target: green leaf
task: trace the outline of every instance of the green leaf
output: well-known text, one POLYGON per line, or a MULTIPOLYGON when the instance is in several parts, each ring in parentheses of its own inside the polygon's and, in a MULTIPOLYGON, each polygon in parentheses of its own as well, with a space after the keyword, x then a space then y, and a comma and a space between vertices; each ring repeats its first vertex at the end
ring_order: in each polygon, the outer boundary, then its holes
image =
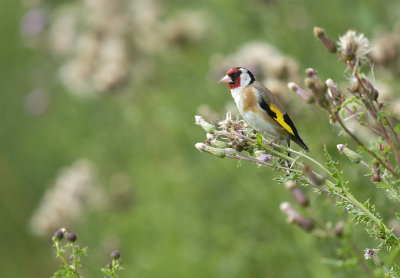
POLYGON ((262 147, 262 140, 263 142, 262 137, 258 132, 256 135, 257 140, 256 138, 256 141, 257 145, 261 147, 262 147))
POLYGON ((377 185, 379 187, 385 189, 389 189, 387 190, 391 189, 391 186, 383 182, 376 182, 375 185, 377 185))
POLYGON ((400 123, 396 125, 395 130, 396 133, 400 133, 400 123))

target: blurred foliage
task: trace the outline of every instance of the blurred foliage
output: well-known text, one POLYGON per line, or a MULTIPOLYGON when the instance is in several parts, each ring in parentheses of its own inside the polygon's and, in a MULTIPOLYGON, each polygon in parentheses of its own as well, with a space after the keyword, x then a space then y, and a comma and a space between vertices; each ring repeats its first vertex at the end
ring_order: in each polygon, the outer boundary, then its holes
MULTIPOLYGON (((290 193, 272 181, 273 172, 244 163, 238 169, 235 162, 223 161, 200 155, 192 145, 204 136, 193 123, 198 106, 205 103, 219 113, 231 97, 226 89, 207 77, 210 56, 216 52, 227 54, 237 50, 243 43, 253 40, 267 41, 298 60, 302 71, 308 67, 318 68, 322 78, 343 78, 342 66, 333 59, 326 59, 327 54, 313 36, 312 26, 323 26, 333 38, 353 27, 370 37, 377 28, 391 29, 400 16, 398 0, 260 1, 187 1, 173 0, 163 3, 168 15, 184 10, 202 10, 207 16, 210 28, 205 42, 169 47, 149 58, 153 64, 151 75, 145 80, 136 77, 140 72, 131 71, 131 80, 120 92, 82 100, 69 93, 59 82, 57 71, 60 62, 45 50, 28 47, 20 31, 21 19, 28 9, 17 1, 0 0, 1 6, 0 99, 0 200, 1 238, 0 277, 49 277, 58 266, 51 249, 51 240, 33 236, 29 228, 29 219, 42 200, 43 193, 56 181, 60 169, 83 157, 89 159, 97 165, 100 181, 111 196, 112 177, 121 172, 128 177, 132 196, 129 205, 120 207, 117 200, 102 211, 87 212, 72 228, 88 246, 91 256, 82 260, 84 276, 99 277, 98 262, 105 263, 111 250, 118 248, 123 256, 125 270, 120 277, 348 277, 360 275, 361 269, 340 272, 322 261, 335 255, 334 241, 316 239, 286 224, 285 216, 279 211, 279 204, 290 197, 290 193), (24 107, 27 94, 39 88, 49 100, 47 110, 39 116, 29 115, 24 107)), ((323 157, 323 144, 327 145, 331 153, 336 153, 336 159, 349 163, 335 151, 336 144, 342 143, 327 121, 323 112, 298 104, 291 114, 314 157, 323 157)), ((344 168, 353 181, 358 175, 360 183, 351 185, 360 197, 373 199, 379 206, 386 200, 381 196, 370 196, 373 188, 366 185, 362 173, 344 168)), ((356 229, 353 234, 362 249, 369 247, 370 240, 356 229)), ((323 211, 326 205, 314 193, 310 195, 323 211)), ((56 7, 68 1, 48 1, 48 6, 56 7)))

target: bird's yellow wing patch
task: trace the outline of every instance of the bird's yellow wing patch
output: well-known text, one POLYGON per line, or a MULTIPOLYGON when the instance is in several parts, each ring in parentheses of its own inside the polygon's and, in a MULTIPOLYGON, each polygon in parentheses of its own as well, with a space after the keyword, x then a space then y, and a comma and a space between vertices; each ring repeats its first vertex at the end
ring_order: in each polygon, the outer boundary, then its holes
POLYGON ((270 105, 270 110, 276 114, 276 117, 274 118, 284 129, 290 133, 290 134, 295 135, 293 130, 289 124, 285 122, 284 116, 280 110, 273 104, 270 105))

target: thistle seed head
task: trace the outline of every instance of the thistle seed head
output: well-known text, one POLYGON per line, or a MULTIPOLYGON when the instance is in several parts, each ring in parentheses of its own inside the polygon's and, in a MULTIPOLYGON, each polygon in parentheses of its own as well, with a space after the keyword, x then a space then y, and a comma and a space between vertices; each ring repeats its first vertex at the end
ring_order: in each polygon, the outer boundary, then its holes
POLYGON ((362 62, 368 60, 366 55, 370 52, 370 47, 368 39, 362 33, 357 35, 357 32, 353 30, 349 30, 347 33, 339 38, 339 49, 341 53, 346 61, 351 61, 362 62))

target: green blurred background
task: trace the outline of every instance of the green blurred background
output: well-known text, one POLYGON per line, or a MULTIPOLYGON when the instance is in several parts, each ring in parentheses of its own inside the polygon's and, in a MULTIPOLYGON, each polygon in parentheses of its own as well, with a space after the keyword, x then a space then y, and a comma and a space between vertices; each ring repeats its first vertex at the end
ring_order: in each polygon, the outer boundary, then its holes
MULTIPOLYGON (((109 252, 117 247, 121 252, 125 269, 120 277, 348 277, 362 275, 357 267, 351 271, 337 269, 323 263, 323 258, 335 257, 337 244, 332 240, 319 239, 287 223, 278 205, 284 201, 294 202, 289 191, 271 180, 276 174, 268 169, 242 162, 239 168, 236 161, 222 160, 197 152, 194 143, 204 141, 205 133, 193 123, 200 104, 206 104, 223 116, 225 104, 232 99, 227 88, 215 82, 217 77, 210 78, 210 57, 215 53, 226 55, 238 50, 245 42, 256 40, 270 43, 299 62, 301 74, 308 67, 317 68, 321 77, 343 80, 344 68, 337 58, 327 53, 313 35, 312 28, 316 25, 323 27, 329 36, 336 39, 351 27, 370 36, 379 28, 391 29, 400 16, 400 4, 394 0, 263 1, 259 0, 243 1, 230 0, 196 1, 171 0, 162 2, 164 18, 182 11, 202 11, 208 24, 205 40, 166 47, 150 55, 139 56, 140 64, 129 71, 127 83, 109 93, 96 94, 87 98, 76 97, 69 87, 61 84, 58 71, 64 60, 52 54, 41 36, 32 38, 21 32, 21 20, 28 10, 37 7, 35 3, 0 0, 0 183, 0 277, 50 277, 58 267, 50 237, 34 235, 30 228, 30 218, 41 203, 46 190, 52 187, 60 174, 60 169, 71 165, 80 158, 86 158, 95 164, 106 204, 97 209, 89 209, 65 227, 77 234, 80 244, 89 246, 89 256, 83 259, 84 277, 102 277, 99 268, 107 262, 109 252), (27 96, 34 90, 40 90, 48 105, 37 113, 27 112, 27 96), (114 188, 116 175, 122 179, 123 186, 114 188)), ((323 143, 327 145, 336 158, 341 159, 335 152, 335 145, 346 141, 329 125, 328 116, 313 106, 307 106, 293 95, 289 102, 296 107, 292 117, 315 158, 322 158, 323 143)), ((334 210, 309 189, 308 194, 316 207, 327 221, 335 221, 334 210)), ((353 184, 354 190, 363 200, 371 196, 363 184, 367 180, 359 171, 347 171, 350 178, 360 176, 359 184, 353 184)), ((39 4, 51 18, 58 8, 75 1, 43 1, 39 4)), ((362 231, 354 230, 360 248, 373 247, 362 231)), ((127 63, 132 65, 137 57, 133 55, 127 63)))

